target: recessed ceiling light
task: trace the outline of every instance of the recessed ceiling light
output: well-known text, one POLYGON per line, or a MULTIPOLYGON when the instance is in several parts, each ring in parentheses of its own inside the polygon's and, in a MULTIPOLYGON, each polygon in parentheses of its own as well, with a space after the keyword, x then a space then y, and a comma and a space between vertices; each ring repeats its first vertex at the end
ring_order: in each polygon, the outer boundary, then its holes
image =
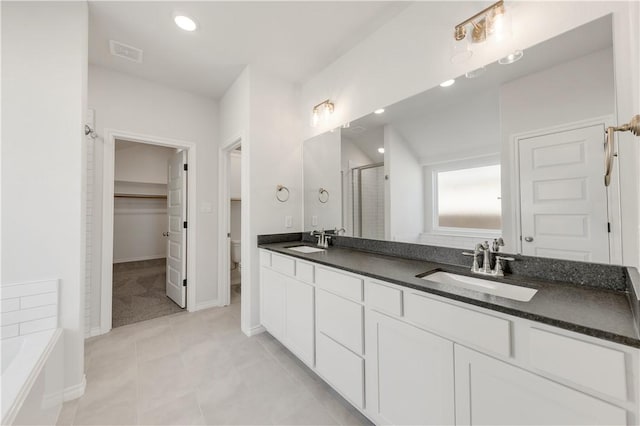
POLYGON ((451 86, 455 83, 455 79, 452 79, 445 81, 440 84, 441 87, 447 87, 451 86))
POLYGON ((381 114, 385 112, 385 109, 384 108, 380 108, 376 110, 373 112, 376 114, 381 114))
POLYGON ((177 15, 174 17, 174 21, 177 26, 182 29, 190 32, 194 31, 197 29, 197 25, 195 21, 191 18, 187 16, 181 15, 177 15))
POLYGON ((385 150, 383 147, 379 147, 381 148, 378 148, 378 151, 380 154, 384 154, 385 150))
POLYGON ((498 60, 499 65, 500 64, 511 64, 519 60, 523 57, 523 51, 521 50, 517 50, 498 60))

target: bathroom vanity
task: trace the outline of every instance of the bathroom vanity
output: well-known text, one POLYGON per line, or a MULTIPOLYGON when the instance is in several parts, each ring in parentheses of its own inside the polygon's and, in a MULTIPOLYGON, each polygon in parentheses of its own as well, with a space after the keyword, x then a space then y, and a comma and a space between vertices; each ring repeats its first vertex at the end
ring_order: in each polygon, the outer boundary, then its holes
POLYGON ((312 253, 290 250, 305 243, 290 241, 260 244, 261 318, 265 328, 353 405, 376 424, 587 424, 627 425, 639 423, 640 341, 637 323, 625 292, 547 281, 521 276, 506 276, 501 283, 537 291, 529 301, 515 300, 419 277, 433 271, 469 276, 469 268, 382 255, 343 247, 333 247, 312 253))

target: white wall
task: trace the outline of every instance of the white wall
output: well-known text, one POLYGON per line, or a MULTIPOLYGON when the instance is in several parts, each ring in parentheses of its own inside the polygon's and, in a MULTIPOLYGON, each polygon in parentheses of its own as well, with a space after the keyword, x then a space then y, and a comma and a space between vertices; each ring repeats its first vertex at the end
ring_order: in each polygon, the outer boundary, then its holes
MULTIPOLYGON (((96 183, 93 209, 98 229, 94 228, 99 248, 102 218, 102 168, 104 142, 102 138, 108 128, 154 137, 193 142, 197 147, 196 203, 199 207, 197 214, 197 242, 196 277, 189 282, 196 285, 196 308, 217 302, 217 213, 215 207, 209 213, 200 208, 205 202, 215 206, 217 198, 218 164, 217 138, 218 132, 217 118, 218 112, 217 104, 214 100, 164 86, 152 82, 102 68, 94 65, 89 65, 89 105, 96 110, 96 127, 99 137, 96 141, 96 183)), ((94 279, 93 294, 99 297, 100 280, 94 279)), ((95 249, 94 256, 98 263, 101 259, 100 250, 95 249)))
POLYGON ((176 149, 136 143, 132 146, 115 150, 115 170, 114 175, 116 181, 139 182, 146 183, 167 184, 168 180, 168 162, 170 158, 176 151, 176 149))
MULTIPOLYGON (((514 160, 514 135, 593 118, 614 115, 615 111, 615 103, 613 57, 613 49, 605 49, 521 78, 500 86, 500 121, 501 161, 503 234, 506 252, 516 252, 519 233, 514 222, 515 215, 512 204, 513 197, 512 186, 517 177, 511 167, 514 160)), ((623 260, 627 264, 633 263, 633 257, 623 260)))
MULTIPOLYGON (((305 125, 303 133, 305 139, 365 115, 377 108, 391 104, 431 88, 443 81, 496 60, 515 48, 526 48, 612 12, 614 33, 617 113, 618 123, 626 123, 635 112, 633 88, 638 86, 637 59, 633 62, 640 48, 637 34, 638 6, 632 2, 589 2, 587 8, 583 2, 511 2, 508 7, 513 19, 514 38, 502 46, 490 43, 475 47, 476 52, 468 63, 452 64, 448 59, 453 27, 461 20, 476 13, 479 8, 477 2, 416 2, 344 55, 303 84, 299 113, 301 122, 305 122, 313 105, 323 99, 330 98, 336 104, 336 111, 327 125, 314 128, 305 125), (432 26, 424 22, 438 22, 432 26)), ((625 263, 638 264, 638 145, 631 134, 620 134, 620 168, 622 187, 623 230, 634 230, 626 233, 623 250, 632 260, 625 256, 625 263)))
POLYGON ((241 172, 242 168, 241 159, 241 154, 234 151, 230 156, 230 197, 237 200, 241 199, 241 172))
POLYGON ((220 101, 221 142, 224 146, 242 136, 242 222, 243 226, 242 241, 243 276, 242 283, 242 330, 248 334, 256 333, 260 328, 259 279, 259 263, 257 247, 257 235, 262 234, 300 231, 302 227, 302 159, 300 131, 297 119, 297 92, 292 84, 264 73, 257 69, 247 67, 220 101), (276 200, 275 193, 277 184, 288 186, 291 195, 287 202, 281 203, 276 200), (285 227, 285 216, 292 216, 292 228, 285 227))
POLYGON ((389 179, 386 183, 389 187, 387 203, 389 204, 389 213, 387 233, 386 238, 394 241, 417 242, 420 234, 424 231, 424 182, 422 166, 407 142, 390 124, 384 127, 385 165, 389 179))
POLYGON ((82 133, 86 108, 87 48, 87 5, 83 2, 53 3, 2 2, 2 248, 2 285, 60 278, 60 325, 64 330, 64 383, 68 390, 82 385, 84 374, 84 287, 84 225, 85 199, 84 195, 86 140, 82 133))
POLYGON ((342 200, 341 167, 341 139, 339 131, 328 132, 305 141, 303 147, 304 179, 304 231, 318 230, 328 230, 342 227, 342 211, 341 206, 342 200), (324 204, 320 200, 319 188, 325 189, 329 195, 328 199, 324 204), (313 219, 316 219, 315 226, 313 219))
POLYGON ((165 199, 115 198, 114 203, 114 224, 113 263, 117 263, 166 258, 167 240, 161 233, 168 231, 168 219, 165 199))

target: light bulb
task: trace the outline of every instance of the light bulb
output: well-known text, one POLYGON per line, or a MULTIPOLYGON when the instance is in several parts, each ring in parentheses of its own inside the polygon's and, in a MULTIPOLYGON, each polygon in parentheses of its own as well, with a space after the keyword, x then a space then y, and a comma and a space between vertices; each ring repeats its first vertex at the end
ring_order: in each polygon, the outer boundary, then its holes
POLYGON ((459 41, 454 39, 451 43, 450 51, 451 49, 450 58, 451 63, 460 63, 464 62, 468 60, 472 57, 473 53, 467 40, 465 36, 465 38, 459 41))
POLYGON ((500 6, 493 9, 490 13, 487 20, 487 35, 492 37, 494 40, 499 42, 510 38, 512 33, 511 28, 511 15, 506 13, 504 6, 500 6))
POLYGON ((381 114, 385 112, 385 109, 384 108, 380 108, 376 110, 373 112, 376 114, 381 114))
POLYGON ((312 113, 312 118, 311 123, 312 127, 317 127, 319 120, 320 116, 318 110, 316 109, 314 109, 312 113))
POLYGON ((447 87, 451 86, 455 83, 455 79, 451 79, 446 81, 445 81, 441 83, 440 84, 441 87, 447 87))
POLYGON ((196 30, 197 26, 196 22, 192 19, 186 16, 182 15, 178 15, 174 17, 174 21, 177 26, 183 30, 191 32, 196 30))

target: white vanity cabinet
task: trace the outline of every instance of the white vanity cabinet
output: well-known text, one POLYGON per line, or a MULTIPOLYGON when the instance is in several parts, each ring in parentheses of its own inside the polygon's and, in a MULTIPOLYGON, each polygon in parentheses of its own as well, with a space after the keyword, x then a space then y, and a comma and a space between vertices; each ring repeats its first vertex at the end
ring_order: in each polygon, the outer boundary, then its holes
POLYGON ((457 425, 512 425, 523 424, 548 425, 624 425, 628 423, 626 410, 622 408, 530 372, 461 346, 455 344, 455 371, 456 421, 457 425))
POLYGON ((261 255, 261 305, 262 325, 273 335, 309 366, 313 366, 315 361, 315 296, 314 285, 309 281, 313 281, 313 265, 284 256, 269 253, 263 251, 261 255), (303 278, 296 278, 296 270, 302 271, 303 278))
POLYGON ((458 425, 583 424, 627 425, 640 423, 640 350, 405 287, 268 251, 261 250, 261 275, 262 323, 270 332, 364 414, 377 424, 413 425, 420 424, 458 425))
POLYGON ((367 316, 367 370, 366 380, 367 412, 377 424, 410 425, 454 425, 454 344, 450 341, 375 311, 368 311, 367 316))

